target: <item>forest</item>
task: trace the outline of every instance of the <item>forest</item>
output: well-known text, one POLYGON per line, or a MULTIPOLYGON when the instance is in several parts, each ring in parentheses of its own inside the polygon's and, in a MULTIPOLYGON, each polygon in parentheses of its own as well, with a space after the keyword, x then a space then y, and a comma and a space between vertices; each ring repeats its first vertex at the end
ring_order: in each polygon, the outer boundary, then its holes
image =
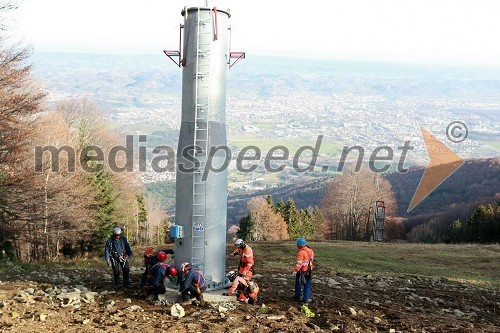
MULTIPOLYGON (((10 44, 4 39, 0 40, 0 256, 16 257, 24 261, 54 259, 62 255, 84 254, 100 249, 115 224, 125 228, 127 236, 135 243, 163 243, 168 222, 165 212, 150 198, 144 196, 143 186, 134 172, 118 172, 111 170, 108 163, 97 163, 96 146, 105 155, 117 147, 123 145, 122 138, 112 131, 99 115, 97 106, 90 100, 70 100, 49 104, 46 94, 32 77, 29 62, 30 48, 10 44), (38 148, 42 153, 38 155, 33 152, 38 148)), ((116 164, 122 166, 126 163, 124 154, 117 153, 116 164)), ((12 8, 6 5, 0 8, 0 13, 12 8)))

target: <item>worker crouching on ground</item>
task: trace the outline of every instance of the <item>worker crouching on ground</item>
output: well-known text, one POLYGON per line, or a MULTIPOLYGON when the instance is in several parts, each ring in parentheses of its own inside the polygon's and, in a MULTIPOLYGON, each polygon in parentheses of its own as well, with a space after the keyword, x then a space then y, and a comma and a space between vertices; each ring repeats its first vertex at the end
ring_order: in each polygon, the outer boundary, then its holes
POLYGON ((180 283, 180 291, 182 295, 182 299, 184 303, 189 302, 191 298, 195 297, 199 301, 201 306, 204 306, 205 304, 202 293, 206 288, 205 283, 205 279, 202 273, 196 269, 192 269, 188 262, 184 262, 181 266, 182 276, 180 283))
POLYGON ((298 248, 298 252, 296 258, 296 265, 293 274, 296 278, 295 283, 295 298, 297 301, 301 301, 306 304, 309 302, 310 295, 311 291, 311 285, 312 275, 314 256, 314 252, 307 244, 306 240, 303 238, 299 238, 296 243, 298 248))
POLYGON ((140 288, 143 289, 143 288, 146 284, 148 277, 149 271, 150 273, 151 268, 159 262, 158 257, 158 253, 162 252, 166 254, 170 254, 172 260, 174 256, 174 252, 172 249, 168 249, 157 251, 153 247, 149 247, 145 250, 144 255, 144 262, 145 270, 141 278, 140 288))
POLYGON ((130 246, 125 236, 122 235, 122 230, 118 227, 113 228, 113 235, 107 241, 105 247, 105 258, 107 265, 112 267, 114 279, 115 286, 119 286, 120 282, 120 267, 123 273, 123 285, 126 289, 131 287, 130 278, 130 270, 128 257, 132 257, 132 251, 130 246))
POLYGON ((165 284, 164 284, 167 278, 171 279, 176 276, 178 272, 176 268, 164 262, 167 258, 167 254, 161 250, 156 256, 158 262, 151 268, 147 276, 147 280, 145 286, 142 287, 144 298, 151 294, 157 295, 160 294, 164 294, 166 291, 165 284))
POLYGON ((228 292, 222 295, 231 296, 236 294, 238 301, 247 303, 252 304, 256 304, 258 300, 259 294, 259 288, 256 282, 248 280, 242 277, 238 276, 236 272, 230 271, 226 276, 232 283, 228 292))
POLYGON ((254 259, 253 252, 252 248, 241 239, 237 239, 234 245, 238 248, 233 252, 232 256, 240 255, 240 260, 238 272, 238 275, 248 280, 252 277, 254 269, 254 259))

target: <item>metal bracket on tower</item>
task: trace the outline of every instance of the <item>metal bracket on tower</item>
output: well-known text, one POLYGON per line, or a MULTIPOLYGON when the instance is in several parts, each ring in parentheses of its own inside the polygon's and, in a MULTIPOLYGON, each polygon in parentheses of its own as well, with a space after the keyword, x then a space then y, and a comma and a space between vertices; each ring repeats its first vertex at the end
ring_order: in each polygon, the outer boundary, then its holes
POLYGON ((180 24, 179 31, 179 49, 177 50, 164 50, 163 53, 173 61, 178 67, 185 66, 185 59, 181 58, 182 56, 181 52, 182 36, 182 30, 184 27, 184 25, 180 24))
POLYGON ((240 60, 245 59, 245 52, 230 52, 230 58, 228 63, 230 68, 240 61, 240 60), (231 63, 231 59, 237 59, 232 62, 231 63))
POLYGON ((168 50, 164 50, 163 53, 168 57, 179 67, 181 66, 181 55, 179 51, 168 50), (178 58, 177 60, 173 58, 178 58))

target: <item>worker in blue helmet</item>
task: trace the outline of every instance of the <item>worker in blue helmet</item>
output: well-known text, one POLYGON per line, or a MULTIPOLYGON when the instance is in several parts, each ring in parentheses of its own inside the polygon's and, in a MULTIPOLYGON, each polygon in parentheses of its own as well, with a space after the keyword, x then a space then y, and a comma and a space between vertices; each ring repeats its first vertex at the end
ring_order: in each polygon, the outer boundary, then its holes
POLYGON ((297 244, 298 252, 296 258, 296 265, 294 269, 293 274, 296 278, 295 285, 295 298, 297 301, 301 301, 306 304, 309 302, 310 295, 311 291, 311 285, 312 275, 314 256, 314 252, 307 244, 306 240, 303 238, 298 238, 296 244, 297 244))
POLYGON ((123 285, 126 289, 131 287, 130 278, 130 272, 129 259, 133 254, 127 239, 122 233, 121 228, 117 226, 113 230, 113 235, 107 240, 104 253, 107 265, 112 267, 115 286, 120 286, 120 268, 123 273, 123 285))

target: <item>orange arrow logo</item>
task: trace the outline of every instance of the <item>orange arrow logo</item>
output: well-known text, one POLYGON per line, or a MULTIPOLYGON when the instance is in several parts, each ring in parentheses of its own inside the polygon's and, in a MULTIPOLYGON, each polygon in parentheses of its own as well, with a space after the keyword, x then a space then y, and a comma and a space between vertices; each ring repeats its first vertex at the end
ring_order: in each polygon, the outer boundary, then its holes
POLYGON ((430 161, 422 177, 407 211, 408 213, 414 208, 463 164, 464 160, 452 151, 428 131, 421 127, 421 131, 423 136, 430 161))

